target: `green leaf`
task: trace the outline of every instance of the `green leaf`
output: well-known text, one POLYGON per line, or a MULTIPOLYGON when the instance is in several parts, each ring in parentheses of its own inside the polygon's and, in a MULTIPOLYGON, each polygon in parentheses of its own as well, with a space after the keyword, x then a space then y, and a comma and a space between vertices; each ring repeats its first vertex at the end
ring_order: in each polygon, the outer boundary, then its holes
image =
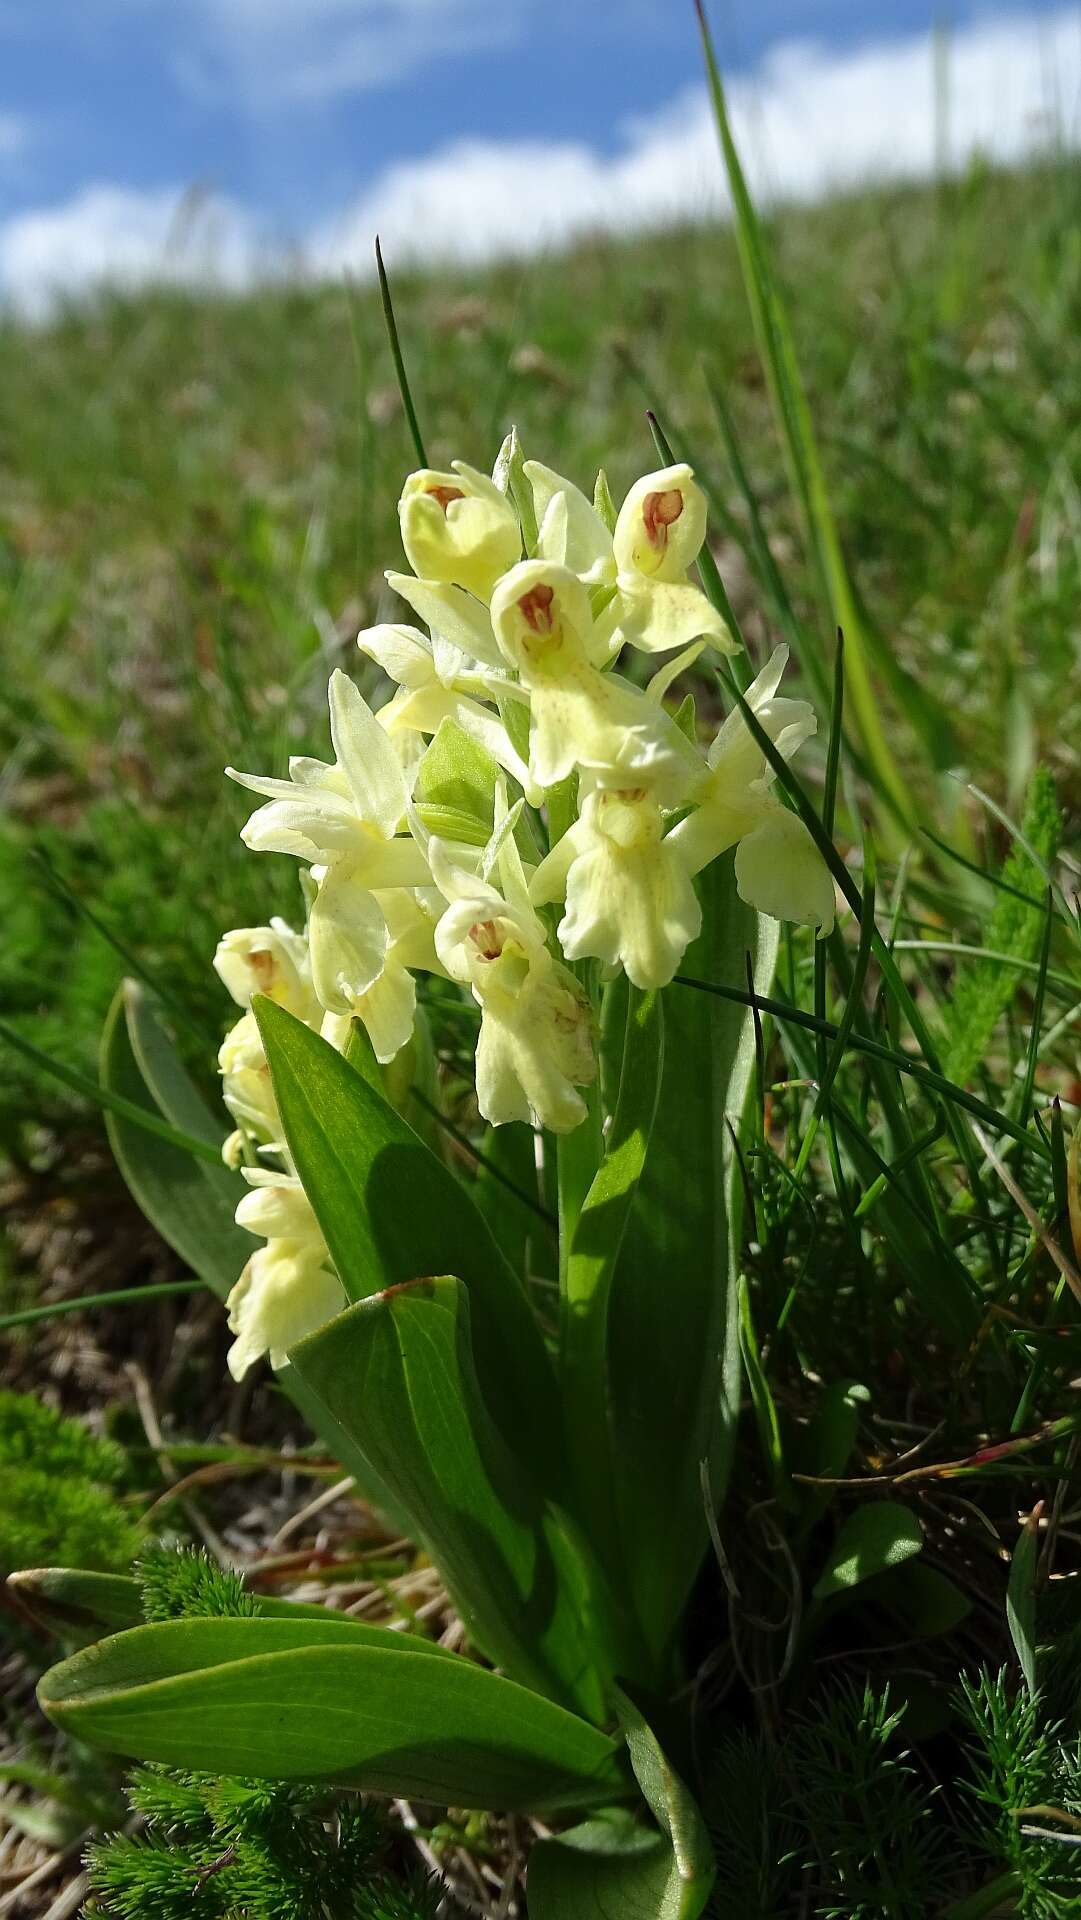
POLYGON ((554 1486, 559 1479, 558 1407, 553 1369, 520 1280, 506 1262, 466 1190, 420 1140, 405 1120, 326 1042, 265 997, 253 1001, 264 1040, 286 1139, 348 1297, 355 1302, 399 1283, 453 1270, 469 1290, 474 1354, 483 1397, 509 1447, 527 1460, 541 1482, 554 1486))
MULTIPOLYGON (((747 1008, 675 985, 664 993, 665 1061, 658 1112, 632 1215, 617 1264, 609 1312, 609 1365, 619 1517, 629 1584, 648 1643, 663 1658, 708 1542, 699 1467, 708 1458, 715 1498, 721 1498, 730 1463, 739 1395, 739 1360, 735 1295, 742 1199, 731 1129, 740 1130, 754 1067, 753 1020, 747 1008)), ((757 915, 737 897, 732 856, 724 856, 702 875, 703 929, 685 957, 685 971, 706 982, 746 982, 746 953, 752 957, 757 992, 767 992, 776 957, 779 924, 757 915)))
POLYGON ((909 1635, 921 1639, 932 1638, 954 1632, 972 1611, 972 1600, 949 1577, 914 1559, 883 1578, 876 1596, 889 1611, 902 1622, 909 1635))
POLYGON ((1014 1648, 1028 1691, 1034 1694, 1037 1689, 1036 1602, 1035 1580, 1039 1547, 1039 1514, 1035 1509, 1028 1517, 1012 1554, 1006 1596, 1007 1622, 1014 1648))
POLYGON ((615 1464, 608 1403, 608 1321, 612 1279, 645 1162, 658 1101, 663 1061, 663 1022, 660 993, 642 994, 632 989, 627 994, 623 1053, 618 1096, 601 1163, 575 1221, 562 1287, 560 1361, 567 1453, 575 1484, 579 1516, 613 1576, 619 1568, 618 1522, 614 1504, 615 1464))
POLYGON ((826 1565, 813 1590, 814 1598, 819 1601, 845 1591, 882 1572, 898 1566, 922 1551, 923 1537, 918 1521, 909 1509, 895 1502, 877 1502, 857 1509, 842 1525, 826 1565))
POLYGON ((715 1873, 712 1851, 704 1823, 695 1802, 669 1764, 649 1727, 628 1698, 620 1697, 620 1714, 632 1766, 658 1826, 651 1830, 620 1809, 611 1810, 553 1840, 540 1841, 531 1854, 527 1888, 531 1920, 696 1920, 708 1900, 715 1873))
POLYGON ((350 1435, 391 1491, 397 1507, 436 1565, 473 1642, 515 1678, 600 1720, 605 1712, 599 1663, 605 1628, 599 1619, 597 1590, 583 1557, 497 1431, 476 1378, 470 1344, 468 1292, 458 1280, 447 1277, 398 1286, 359 1303, 292 1351, 292 1365, 303 1383, 350 1435))
MULTIPOLYGON (((106 1127, 114 1156, 133 1197, 165 1240, 221 1299, 229 1292, 256 1246, 252 1236, 234 1224, 234 1211, 246 1189, 241 1178, 222 1165, 200 1160, 113 1111, 106 1111, 106 1127)), ((143 990, 128 981, 117 990, 102 1033, 100 1069, 103 1085, 130 1103, 162 1116, 183 1129, 195 1120, 195 1138, 207 1139, 208 1112, 177 1059, 167 1058, 170 1043, 155 1019, 143 990), (139 1053, 152 1067, 159 1101, 152 1098, 139 1063, 139 1053)), ((219 1145, 226 1129, 219 1125, 214 1136, 219 1145)))
POLYGON ((485 844, 493 829, 496 786, 500 769, 491 754, 449 717, 443 719, 419 763, 416 785, 417 803, 457 814, 470 823, 474 829, 483 829, 484 837, 478 844, 485 844))
POLYGON ((29 1614, 65 1642, 80 1646, 107 1632, 142 1624, 143 1616, 138 1587, 133 1577, 65 1568, 34 1568, 18 1570, 8 1576, 7 1584, 29 1614))
POLYGON ((320 1781, 455 1806, 526 1811, 597 1804, 620 1794, 621 1782, 613 1742, 574 1714, 430 1642, 356 1621, 179 1620, 132 1630, 81 1651, 46 1674, 38 1687, 41 1705, 52 1721, 77 1740, 134 1759, 224 1774, 320 1781))
POLYGON ((670 1841, 682 1886, 694 1892, 695 1897, 677 1910, 682 1914, 697 1913, 708 1895, 714 1875, 714 1861, 708 1834, 697 1803, 669 1762, 654 1733, 634 1703, 624 1694, 616 1697, 619 1715, 636 1779, 659 1826, 670 1841))
POLYGON ((671 1845, 661 1833, 636 1821, 628 1812, 616 1810, 597 1817, 554 1838, 537 1842, 531 1853, 528 1874, 529 1920, 694 1920, 703 1905, 680 1879, 671 1845))
MULTIPOLYGON (((74 1646, 84 1645, 103 1636, 143 1624, 145 1616, 138 1584, 133 1576, 104 1574, 69 1567, 21 1569, 8 1576, 7 1584, 30 1615, 62 1640, 74 1646)), ((259 1616, 324 1620, 332 1617, 325 1606, 296 1602, 274 1596, 253 1593, 251 1597, 259 1616)))

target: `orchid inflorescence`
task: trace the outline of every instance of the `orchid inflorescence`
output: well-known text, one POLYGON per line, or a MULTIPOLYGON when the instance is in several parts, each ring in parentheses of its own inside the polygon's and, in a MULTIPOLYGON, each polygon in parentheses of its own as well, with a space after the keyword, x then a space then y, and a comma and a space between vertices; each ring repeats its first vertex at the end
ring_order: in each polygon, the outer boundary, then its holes
MULTIPOLYGON (((763 913, 828 930, 834 917, 833 883, 809 832, 775 793, 774 772, 736 707, 703 753, 694 736, 693 706, 673 717, 664 696, 705 647, 738 651, 725 622, 689 574, 706 538, 706 503, 689 467, 680 463, 637 480, 616 515, 602 473, 592 502, 569 480, 521 455, 510 435, 491 478, 458 460, 450 472, 423 470, 407 478, 398 510, 410 574, 388 572, 388 584, 424 625, 381 624, 360 633, 357 646, 397 687, 374 712, 344 671, 330 677, 331 763, 294 756, 286 780, 227 770, 264 800, 241 831, 249 848, 293 854, 310 869, 308 927, 299 935, 281 921, 224 935, 214 965, 243 1013, 220 1049, 225 1101, 238 1125, 224 1152, 250 1184, 236 1219, 265 1240, 230 1294, 231 1369, 238 1379, 262 1353, 281 1366, 289 1346, 342 1308, 345 1298, 283 1139, 251 997, 262 991, 343 1051, 354 1019, 364 1023, 376 1060, 389 1064, 411 1040, 417 1018, 417 973, 438 974, 469 988, 480 1012, 475 1088, 480 1114, 493 1126, 517 1120, 567 1134, 587 1117, 586 1089, 598 1074, 589 979, 625 975, 646 992, 669 983, 702 922, 693 876, 733 846, 739 895, 763 913), (632 651, 669 656, 643 689, 614 669, 632 651)), ((808 703, 777 697, 788 650, 779 647, 746 692, 747 704, 786 761, 817 728, 808 703)))

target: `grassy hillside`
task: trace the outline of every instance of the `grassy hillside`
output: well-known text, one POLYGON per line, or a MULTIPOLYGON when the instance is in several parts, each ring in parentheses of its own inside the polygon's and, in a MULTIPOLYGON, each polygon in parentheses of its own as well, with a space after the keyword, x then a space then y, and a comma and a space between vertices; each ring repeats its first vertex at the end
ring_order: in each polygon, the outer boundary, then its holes
MULTIPOLYGON (((211 1039, 221 1004, 208 964, 218 930, 296 905, 292 862, 247 859, 235 836, 247 804, 220 776, 226 760, 264 769, 301 745, 321 746, 328 664, 353 664, 355 629, 393 612, 380 570, 398 555, 394 504, 412 456, 373 290, 280 288, 226 301, 167 291, 104 300, 36 330, 0 324, 0 615, 6 667, 0 685, 0 1000, 47 1046, 86 1066, 121 958, 74 914, 63 890, 71 887, 185 999, 211 1039)), ((776 217, 772 234, 845 547, 894 694, 882 688, 893 740, 906 764, 897 672, 921 687, 926 731, 941 769, 965 768, 1015 805, 1038 754, 1052 766, 1068 810, 1081 800, 1081 492, 1081 172, 1067 161, 1014 177, 977 169, 950 186, 874 193, 776 217)), ((472 275, 396 278, 395 296, 431 460, 489 462, 508 424, 517 421, 527 449, 588 484, 603 463, 616 491, 654 459, 642 412, 648 398, 684 440, 715 497, 714 542, 731 598, 753 637, 770 630, 752 574, 748 507, 726 458, 701 368, 724 392, 763 524, 802 617, 818 622, 757 360, 731 232, 705 228, 629 241, 599 239, 564 256, 472 275)), ((18 1147, 28 1073, 5 1053, 0 1062, 0 1129, 18 1147)), ((934 801, 945 825, 959 809, 961 788, 944 778, 934 801)))

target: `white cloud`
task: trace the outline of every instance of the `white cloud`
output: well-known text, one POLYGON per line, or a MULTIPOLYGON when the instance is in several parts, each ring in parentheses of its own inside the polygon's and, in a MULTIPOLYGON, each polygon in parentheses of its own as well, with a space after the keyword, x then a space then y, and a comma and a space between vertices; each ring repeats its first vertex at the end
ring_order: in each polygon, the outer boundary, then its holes
POLYGON ((366 0, 195 0, 197 47, 186 39, 175 59, 173 69, 180 85, 201 99, 219 96, 242 99, 260 113, 285 102, 312 103, 337 96, 367 92, 394 85, 442 58, 509 44, 524 24, 525 11, 534 0, 366 0))
MULTIPOLYGON (((619 151, 609 156, 584 143, 461 139, 418 160, 393 164, 349 207, 300 240, 300 253, 315 274, 370 271, 373 234, 380 231, 391 258, 482 260, 550 248, 589 229, 642 227, 716 211, 724 207, 721 167, 704 90, 694 89, 655 115, 625 127, 619 151)), ((872 177, 920 177, 935 165, 931 41, 925 34, 839 55, 813 43, 787 44, 729 87, 731 115, 756 193, 801 200, 872 177)), ((210 279, 232 286, 287 265, 261 241, 258 218, 233 203, 97 185, 60 207, 23 214, 0 227, 0 288, 30 310, 41 311, 58 291, 75 294, 101 280, 210 279)), ((1003 160, 1017 159, 1055 139, 1075 145, 1081 101, 1081 19, 1071 10, 1043 17, 1009 16, 956 32, 950 50, 950 154, 956 165, 978 150, 1003 160)), ((343 8, 342 0, 258 0, 277 12, 343 8)), ((420 18, 435 0, 396 0, 420 18)), ((234 0, 242 11, 257 0, 234 0)), ((442 0, 450 14, 460 0, 442 0)))
POLYGON ((255 221, 237 204, 193 190, 141 192, 105 184, 88 186, 62 206, 19 214, 0 225, 0 287, 26 313, 39 316, 59 301, 77 298, 101 283, 123 286, 172 281, 240 287, 255 278, 268 262, 260 252, 255 221))
MULTIPOLYGON (((628 127, 622 148, 612 158, 570 143, 461 141, 425 159, 392 166, 354 206, 316 235, 316 257, 323 265, 365 267, 378 230, 400 257, 482 259, 537 250, 591 229, 639 227, 720 210, 726 203, 715 131, 704 89, 696 89, 658 114, 628 127)), ((802 200, 869 179, 920 177, 935 166, 931 39, 923 35, 839 55, 813 42, 789 43, 772 52, 753 75, 736 79, 729 87, 729 109, 753 190, 761 196, 802 200)), ((1019 158, 1057 137, 1073 144, 1081 101, 1081 17, 1073 10, 1045 18, 1007 17, 956 33, 949 63, 949 152, 956 165, 978 150, 1003 160, 1019 158)))

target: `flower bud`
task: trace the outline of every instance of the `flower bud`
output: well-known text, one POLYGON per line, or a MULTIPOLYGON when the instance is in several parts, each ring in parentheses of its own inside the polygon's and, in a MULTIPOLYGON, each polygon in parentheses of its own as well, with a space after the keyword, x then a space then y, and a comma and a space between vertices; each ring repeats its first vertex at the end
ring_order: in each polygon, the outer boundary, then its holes
POLYGON ((498 488, 485 475, 457 460, 451 473, 424 469, 409 476, 398 505, 403 542, 408 561, 420 579, 460 586, 486 602, 499 576, 515 565, 521 554, 521 534, 514 511, 498 488))

